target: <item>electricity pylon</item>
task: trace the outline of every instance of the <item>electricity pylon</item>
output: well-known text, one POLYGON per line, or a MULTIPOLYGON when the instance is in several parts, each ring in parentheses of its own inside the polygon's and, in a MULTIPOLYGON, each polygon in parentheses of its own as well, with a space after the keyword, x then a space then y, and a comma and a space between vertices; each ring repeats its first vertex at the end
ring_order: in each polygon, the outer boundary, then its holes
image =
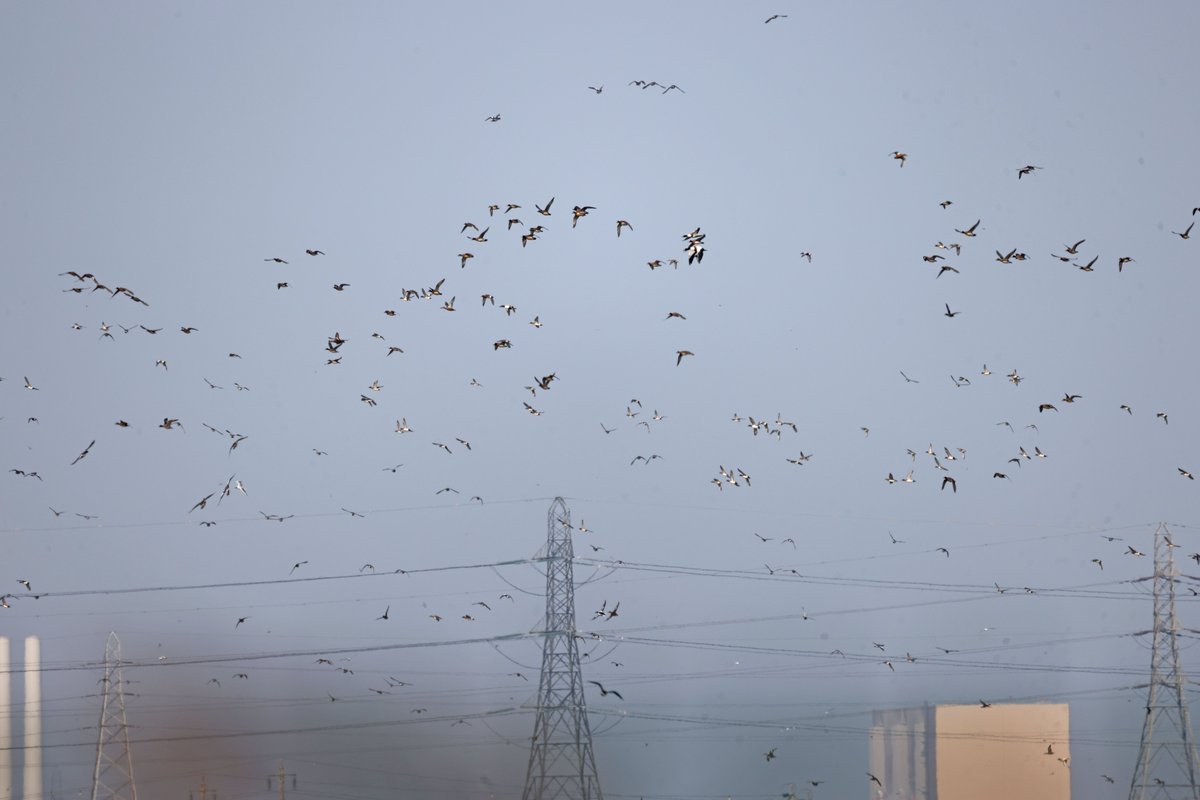
POLYGON ((1130 800, 1152 800, 1186 798, 1197 800, 1197 757, 1184 690, 1187 682, 1180 665, 1178 640, 1181 633, 1175 613, 1175 584, 1178 578, 1173 555, 1174 544, 1164 524, 1155 530, 1154 551, 1154 575, 1151 579, 1154 609, 1151 650, 1151 670, 1142 736, 1129 796, 1130 800))
POLYGON ((99 729, 99 739, 95 764, 91 800, 138 800, 134 780, 124 702, 120 644, 117 634, 112 631, 106 642, 104 673, 101 679, 103 697, 99 729))
POLYGON ((590 729, 584 695, 576 633, 570 512, 560 496, 553 501, 548 513, 548 539, 543 554, 546 571, 546 613, 543 634, 543 654, 535 724, 522 800, 603 800, 596 769, 590 729))
POLYGON ((279 795, 279 800, 286 800, 286 778, 290 777, 293 791, 297 788, 297 777, 296 773, 286 773, 284 770, 284 762, 280 760, 276 776, 267 776, 267 787, 269 791, 272 789, 272 781, 273 777, 277 778, 279 795))

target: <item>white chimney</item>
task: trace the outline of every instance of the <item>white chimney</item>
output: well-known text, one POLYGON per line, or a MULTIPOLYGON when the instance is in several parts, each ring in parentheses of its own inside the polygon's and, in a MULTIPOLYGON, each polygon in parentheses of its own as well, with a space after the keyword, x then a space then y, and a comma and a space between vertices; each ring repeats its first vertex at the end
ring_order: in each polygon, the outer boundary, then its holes
POLYGON ((10 648, 8 638, 0 636, 0 800, 12 800, 13 794, 11 711, 11 674, 10 648))
POLYGON ((43 789, 42 781, 41 718, 40 676, 40 642, 36 636, 27 636, 25 640, 25 698, 23 792, 24 800, 42 800, 43 789))

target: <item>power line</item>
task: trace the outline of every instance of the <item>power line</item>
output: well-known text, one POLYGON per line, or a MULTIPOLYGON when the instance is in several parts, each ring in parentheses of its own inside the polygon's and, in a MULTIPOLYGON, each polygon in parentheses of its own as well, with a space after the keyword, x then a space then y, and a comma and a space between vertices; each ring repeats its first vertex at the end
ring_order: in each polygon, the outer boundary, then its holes
POLYGON ((396 575, 421 574, 500 567, 536 563, 536 559, 516 559, 505 561, 408 569, 398 569, 388 572, 371 572, 324 576, 294 577, 253 581, 237 581, 213 583, 101 589, 96 589, 40 592, 35 595, 17 595, 16 600, 27 597, 50 598, 119 595, 129 594, 239 588, 388 577, 396 575))
MULTIPOLYGON (((342 648, 331 648, 265 652, 235 655, 206 656, 160 661, 126 661, 122 664, 127 668, 148 667, 159 668, 201 664, 234 663, 241 661, 256 661, 304 656, 335 655, 455 646, 539 638, 544 634, 540 632, 503 634, 494 636, 436 641, 410 642, 405 643, 342 648)), ((41 666, 41 672, 53 672, 91 670, 96 668, 95 663, 75 663, 57 666, 41 666)), ((0 674, 11 674, 24 673, 24 669, 9 668, 0 672, 0 674)))
MULTIPOLYGON (((985 593, 990 596, 995 593, 995 585, 944 583, 925 581, 915 581, 806 575, 790 569, 776 568, 773 573, 763 574, 760 570, 727 569, 670 564, 618 561, 600 561, 585 558, 576 559, 577 563, 609 565, 619 569, 681 575, 762 581, 793 582, 840 586, 920 591, 939 591, 959 593, 985 593)), ((1036 594, 1051 596, 1076 596, 1088 598, 1130 599, 1136 597, 1136 592, 1094 591, 1091 587, 1133 584, 1133 581, 1112 581, 1099 583, 1091 583, 1076 587, 1045 588, 1029 587, 1036 594)))
MULTIPOLYGON (((449 715, 425 717, 414 719, 346 723, 264 730, 211 733, 185 734, 173 736, 159 736, 136 739, 129 739, 129 744, 154 744, 188 742, 316 733, 380 728, 455 721, 462 719, 490 718, 526 712, 518 708, 505 708, 465 715, 449 715)), ((52 749, 88 746, 87 741, 36 745, 44 749, 52 749)), ((28 749, 26 744, 0 748, 0 751, 16 751, 28 749)))

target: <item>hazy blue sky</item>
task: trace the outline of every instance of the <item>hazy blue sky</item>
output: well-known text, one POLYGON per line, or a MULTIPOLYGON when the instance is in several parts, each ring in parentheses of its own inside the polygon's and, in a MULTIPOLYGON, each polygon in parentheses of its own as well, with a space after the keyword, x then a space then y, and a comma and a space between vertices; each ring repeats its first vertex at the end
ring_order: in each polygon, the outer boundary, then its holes
MULTIPOLYGON (((123 640, 135 770, 142 797, 183 797, 205 778, 222 800, 261 797, 280 759, 298 776, 297 797, 520 797, 533 722, 544 580, 534 564, 551 498, 565 496, 576 525, 579 628, 589 633, 584 672, 625 697, 587 695, 601 782, 609 798, 776 798, 791 783, 823 778, 815 797, 863 796, 870 710, 918 704, 1021 700, 1071 703, 1073 791, 1095 799, 1126 794, 1142 722, 1151 612, 1146 576, 1156 523, 1169 522, 1185 574, 1199 545, 1198 486, 1178 470, 1200 471, 1194 347, 1200 237, 1180 238, 1198 205, 1194 3, 839 4, 37 3, 0 5, 0 210, 7 291, 0 298, 0 593, 11 592, 0 635, 43 637, 46 786, 58 800, 89 794, 99 708, 96 665, 110 629, 123 640), (687 266, 682 236, 700 226, 704 261, 687 266), (619 618, 593 621, 593 611, 620 602, 619 618), (402 300, 443 280, 440 297, 402 300), (752 479, 714 485, 721 468, 752 479), (572 206, 595 207, 572 228, 572 206)), ((1180 615, 1192 626, 1193 596, 1181 588, 1180 615)))

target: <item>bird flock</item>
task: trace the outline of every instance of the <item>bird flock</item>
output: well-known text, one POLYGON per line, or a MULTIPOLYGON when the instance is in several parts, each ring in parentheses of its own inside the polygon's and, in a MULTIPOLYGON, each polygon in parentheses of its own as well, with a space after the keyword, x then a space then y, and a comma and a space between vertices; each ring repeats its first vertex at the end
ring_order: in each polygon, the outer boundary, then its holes
MULTIPOLYGON (((446 219, 445 231, 459 239, 419 281, 407 274, 384 293, 370 293, 374 318, 352 318, 297 340, 307 366, 332 376, 372 369, 369 381, 335 377, 329 382, 345 402, 338 413, 371 415, 371 428, 403 455, 371 466, 371 472, 402 476, 432 498, 484 507, 485 487, 444 486, 424 478, 434 458, 454 465, 489 447, 470 419, 410 417, 403 400, 412 389, 405 361, 431 349, 432 336, 418 331, 435 317, 473 320, 457 342, 470 356, 454 365, 461 388, 497 398, 483 416, 502 425, 537 424, 577 416, 568 403, 557 401, 565 384, 583 380, 574 365, 547 364, 533 372, 505 368, 506 359, 546 338, 580 336, 561 315, 506 289, 498 276, 548 241, 575 238, 581 248, 592 248, 601 236, 620 249, 624 280, 667 280, 667 274, 736 269, 736 259, 718 244, 707 262, 707 232, 665 230, 622 209, 601 208, 580 196, 556 205, 556 193, 533 198, 477 198, 466 203, 468 220, 446 219), (477 380, 486 362, 489 374, 503 374, 503 387, 477 380)), ((991 436, 982 448, 955 438, 910 440, 874 465, 864 484, 900 494, 936 486, 937 503, 969 500, 977 483, 1012 486, 1052 468, 1056 451, 1040 437, 1083 407, 1095 405, 1116 424, 1154 426, 1146 435, 1170 436, 1169 413, 1163 408, 1137 409, 1110 387, 1052 387, 1049 376, 1034 376, 1035 395, 1017 365, 975 362, 935 375, 916 374, 907 364, 894 365, 895 392, 936 384, 946 393, 986 393, 1010 409, 1009 419, 976 421, 991 436)), ((176 502, 176 520, 208 530, 228 521, 216 513, 225 504, 244 504, 255 524, 286 523, 315 509, 279 509, 268 495, 257 503, 255 475, 237 462, 268 436, 217 421, 207 410, 193 417, 170 408, 170 394, 157 393, 166 410, 150 415, 85 420, 94 428, 61 452, 29 447, 7 466, 13 493, 49 499, 48 518, 98 519, 92 509, 65 506, 78 475, 91 466, 113 470, 137 451, 137 436, 203 438, 199 447, 231 464, 176 502)), ((242 362, 264 355, 243 347, 231 352, 214 326, 168 317, 124 324, 110 321, 134 311, 145 320, 161 313, 142 293, 83 270, 54 272, 62 325, 94 349, 153 343, 154 354, 139 361, 135 394, 161 377, 187 374, 189 407, 220 410, 228 394, 252 404, 260 402, 242 362), (222 374, 199 374, 192 366, 195 342, 226 364, 222 374)), ((1068 231, 1050 247, 1019 242, 1021 231, 991 230, 980 208, 960 215, 960 201, 946 198, 928 210, 936 231, 927 250, 907 254, 929 288, 927 314, 951 335, 978 310, 955 292, 983 269, 1073 269, 1084 275, 1107 269, 1125 276, 1147 267, 1126 252, 1103 254, 1087 247, 1089 233, 1068 231)), ((750 494, 770 481, 781 486, 778 464, 792 476, 808 475, 839 456, 812 451, 813 425, 795 413, 734 412, 713 422, 737 430, 739 450, 696 464, 664 448, 635 445, 608 466, 646 475, 670 469, 717 497, 750 494)), ((368 281, 296 270, 297 262, 323 265, 338 258, 337 248, 297 241, 292 247, 244 254, 247 279, 279 299, 302 287, 353 297, 368 281)), ((635 357, 675 375, 716 368, 704 348, 693 342, 689 308, 682 304, 658 309, 652 322, 677 338, 672 346, 647 345, 635 357)), ((611 407, 610 416, 585 421, 590 435, 601 442, 612 434, 655 433, 677 414, 660 412, 654 400, 631 398, 611 407)), ((31 399, 27 417, 4 424, 40 425, 49 416, 37 407, 49 394, 68 392, 62 383, 32 369, 14 372, 31 399)), ((506 592, 450 609, 425 610, 423 622, 474 623, 515 598, 506 592)), ((925 656, 871 641, 872 668, 898 674, 925 656)), ((1052 175, 1053 163, 1004 165, 1005 175, 1030 192, 1052 175)), ((350 500, 313 498, 318 513, 344 515, 347 526, 369 518, 373 511, 350 500)), ((907 177, 922 169, 921 153, 878 150, 870 158, 892 175, 891 158, 907 177)), ((42 597, 44 578, 9 578, 22 591, 0 592, 0 607, 10 611, 23 600, 42 597)), ((1106 559, 1147 555, 1116 537, 1105 537, 1116 549, 1081 554, 1080 560, 1103 572, 1106 559)), ((255 630, 266 614, 230 613, 226 627, 241 634, 255 630)), ((753 533, 749 546, 798 550, 796 538, 753 533)), ((277 567, 289 579, 313 570, 310 560, 288 554, 277 567)), ((377 696, 394 694, 411 684, 388 674, 379 685, 356 687, 377 696)), ((786 270, 821 269, 821 258, 797 247, 786 270)), ((636 78, 627 87, 687 95, 678 84, 636 78)), ((1177 482, 1194 482, 1193 464, 1161 464, 1161 472, 1177 482)), ((305 439, 297 448, 311 461, 328 457, 334 446, 305 439)), ((621 602, 604 600, 591 619, 603 625, 618 618, 621 602)), ((393 623, 402 614, 389 602, 365 615, 373 623, 393 623)), ((873 419, 837 434, 859 443, 880 427, 873 419)), ((349 679, 354 669, 321 656, 311 665, 349 679)), ((588 679, 599 699, 627 700, 612 684, 588 679)), ((765 578, 801 577, 798 569, 762 564, 765 578)), ((1038 587, 996 584, 996 593, 1037 594, 1038 587)), ((250 681, 250 672, 209 677, 205 683, 221 690, 220 678, 250 681)), ((1182 242, 1190 241, 1194 220, 1169 231, 1182 242)), ((942 564, 952 556, 949 544, 927 551, 942 564)), ((330 703, 348 699, 350 690, 325 694, 330 703)), ((5 358, 5 368, 23 370, 14 354, 5 358)), ((780 757, 773 746, 761 754, 767 764, 780 757)), ((505 119, 497 112, 482 118, 490 126, 505 119)), ((358 573, 376 574, 374 563, 364 563, 358 573)), ((772 14, 764 23, 783 22, 788 14, 772 14)), ((607 548, 588 539, 593 556, 607 548)), ((599 96, 606 88, 600 83, 585 88, 599 96)), ((869 783, 884 788, 878 776, 867 772, 869 783)), ((0 391, 17 384, 1 377, 0 391)), ((574 532, 591 533, 581 520, 574 532)), ((890 545, 907 544, 890 533, 890 545)))
MULTIPOLYGON (((546 237, 572 234, 590 226, 601 210, 589 203, 574 204, 568 212, 557 212, 555 195, 544 202, 480 204, 478 217, 461 223, 457 230, 471 248, 447 257, 447 265, 457 263, 456 277, 440 275, 416 287, 400 286, 395 295, 400 304, 430 304, 436 311, 455 315, 467 310, 459 305, 457 296, 507 257, 495 249, 536 246, 546 237), (520 216, 531 207, 539 223, 529 226, 520 216), (568 217, 571 225, 558 224, 568 217)), ((1041 430, 1033 415, 1044 425, 1046 419, 1093 400, 1093 395, 1067 391, 1059 398, 1027 398, 1013 406, 1028 412, 1019 422, 1021 431, 1008 419, 993 423, 1016 438, 1011 445, 984 456, 971 455, 989 460, 983 474, 1010 483, 1051 457, 1036 440, 1041 430)), ((974 478, 962 471, 969 462, 967 449, 954 443, 929 443, 925 446, 914 445, 895 455, 899 464, 883 471, 883 481, 890 486, 915 486, 932 474, 941 494, 957 495, 974 478)), ((525 345, 530 337, 543 335, 542 313, 521 314, 522 299, 476 288, 480 300, 471 313, 493 316, 495 329, 505 333, 478 343, 501 359, 504 351, 525 345), (523 336, 512 324, 525 322, 523 336)), ((325 335, 320 361, 323 368, 344 368, 345 359, 372 360, 381 371, 393 356, 405 356, 418 344, 393 345, 391 333, 345 334, 339 329, 325 335)), ((956 280, 970 280, 966 259, 972 255, 972 241, 988 231, 981 218, 959 229, 951 225, 932 247, 936 252, 918 255, 923 263, 937 266, 935 280, 952 273, 956 280), (951 265, 943 252, 953 252, 957 266, 951 265)), ((662 268, 721 269, 722 263, 705 262, 707 235, 698 227, 677 236, 682 243, 680 256, 645 260, 651 272, 662 268)), ((62 465, 13 466, 8 470, 15 478, 66 481, 68 472, 84 460, 121 447, 108 439, 101 448, 94 437, 62 465)), ((773 421, 762 415, 744 416, 735 412, 729 420, 763 443, 804 437, 802 425, 777 413, 773 421)), ((235 472, 204 488, 190 507, 179 509, 186 516, 213 511, 229 498, 250 496, 246 482, 235 472)), ((86 298, 104 291, 108 301, 120 297, 148 310, 151 304, 126 287, 110 288, 94 275, 70 270, 58 275, 71 281, 61 292, 86 298)), ((556 369, 514 383, 530 396, 520 404, 524 412, 536 418, 553 411, 547 403, 561 377, 556 369)), ((171 327, 181 336, 202 337, 210 332, 176 320, 171 323, 116 325, 124 336, 160 337, 171 327)), ((429 445, 448 458, 473 452, 471 440, 441 423, 431 424, 439 439, 429 438, 429 445)), ((709 481, 717 490, 736 489, 751 490, 754 483, 746 466, 721 463, 709 481)), ((236 458, 240 446, 253 446, 255 436, 201 420, 198 427, 218 438, 227 458, 236 458)), ((394 379, 375 378, 369 384, 353 387, 359 403, 376 414, 381 406, 394 411, 395 406, 384 401, 394 379)), ((1095 271, 1101 255, 1084 253, 1084 238, 1063 245, 1062 253, 1051 253, 1053 262, 1068 263, 1085 273, 1095 271)), ((950 372, 949 383, 956 391, 987 391, 987 384, 1003 380, 985 364, 972 376, 950 372)), ((634 397, 625 406, 626 421, 649 432, 668 418, 656 409, 647 415, 640 400, 634 397)), ((152 425, 168 435, 183 434, 189 429, 181 418, 167 415, 158 421, 117 419, 110 424, 122 429, 152 425)), ((95 346, 117 345, 107 308, 96 323, 70 322, 71 331, 82 334, 94 329, 100 332, 95 346)), ((996 263, 1008 266, 1034 260, 1017 246, 994 250, 996 263)), ((426 427, 410 425, 407 415, 379 423, 400 437, 415 436, 426 427)), ((814 454, 801 449, 778 457, 791 466, 813 469, 814 454)), ((456 615, 461 622, 473 622, 493 608, 485 601, 476 601, 456 615)), ((669 355, 677 369, 694 360, 702 362, 704 354, 682 346, 669 355)), ((634 454, 628 466, 668 463, 670 457, 656 452, 634 454)), ((612 238, 620 240, 623 232, 635 231, 634 223, 624 217, 610 216, 612 238)), ((3 609, 13 608, 9 601, 35 595, 30 580, 20 579, 25 594, 3 593, 3 609)), ((1002 379, 1024 399, 1022 383, 1027 379, 1014 367, 1002 379)), ((592 618, 606 623, 618 616, 619 601, 609 608, 606 600, 592 618)), ((918 659, 906 651, 904 659, 883 658, 879 664, 894 674, 898 664, 913 664, 918 659)), ((263 522, 283 523, 294 518, 295 514, 256 510, 263 522)), ((971 311, 946 300, 942 316, 952 322, 971 311)), ((399 304, 378 309, 380 323, 417 310, 401 312, 399 304)), ((291 288, 297 279, 279 280, 267 273, 259 278, 279 291, 291 288)), ((1135 416, 1132 406, 1110 397, 1112 412, 1126 418, 1135 416)), ((374 694, 388 694, 405 684, 390 676, 383 687, 367 687, 374 694)), ((590 680, 601 698, 625 699, 621 692, 590 680)), ((689 319, 683 312, 667 309, 661 321, 682 325, 689 319)), ((169 363, 180 363, 173 352, 169 357, 155 358, 149 368, 169 371, 169 363)), ((290 258, 274 254, 260 259, 275 268, 290 267, 290 258)), ((930 379, 913 377, 898 368, 901 386, 918 385, 930 379)), ((227 387, 201 375, 205 392, 223 392, 227 387)), ((42 393, 45 389, 27 375, 22 376, 25 391, 42 393)), ((1136 260, 1123 255, 1111 263, 1119 274, 1136 260)), ((336 508, 353 519, 365 519, 368 513, 341 505, 336 508)), ((1016 170, 1018 181, 1044 168, 1028 164, 1016 170)), ((252 625, 256 616, 240 615, 234 620, 233 630, 252 625)), ((329 258, 323 249, 302 248, 298 251, 313 259, 329 258)), ((763 565, 768 575, 800 574, 797 570, 763 565)), ((329 665, 344 676, 354 671, 321 657, 314 663, 329 665)), ((338 281, 329 285, 337 293, 353 291, 354 282, 338 281)), ((390 603, 373 620, 386 623, 393 617, 390 603)), ((889 155, 904 168, 910 155, 896 150, 889 155)), ((811 252, 801 252, 794 267, 814 262, 811 252)), ((1167 427, 1170 418, 1165 410, 1155 410, 1154 419, 1167 427)), ((291 564, 288 577, 310 564, 307 558, 291 564)), ((459 488, 440 487, 434 495, 460 495, 459 488)), ((1178 476, 1193 482, 1189 467, 1175 466, 1178 476)), ((235 393, 250 392, 250 386, 231 380, 235 393)), ((947 559, 952 555, 949 547, 937 547, 931 551, 947 559)), ((405 463, 382 466, 379 470, 396 474, 405 463)), ((428 613, 427 618, 438 624, 449 617, 440 613, 428 613)), ((753 534, 763 546, 781 538, 753 534)), ((1146 555, 1131 545, 1123 553, 1134 558, 1146 555)), ((1089 555, 1091 564, 1103 571, 1104 558, 1089 555)), ((602 420, 598 422, 604 436, 617 431, 602 420)), ((219 520, 206 518, 196 523, 209 529, 219 520)), ((242 360, 241 353, 227 352, 226 360, 242 360)), ((473 376, 467 382, 471 388, 484 388, 473 376)), ((1187 240, 1192 226, 1174 234, 1187 240)), ((328 453, 316 446, 310 450, 318 458, 328 453)), ((859 426, 863 437, 870 437, 871 426, 859 426)), ((593 555, 606 549, 599 544, 590 544, 593 555)), ((482 504, 483 496, 473 494, 468 502, 482 504)), ((938 204, 944 212, 954 203, 948 200, 938 204)), ((774 747, 765 754, 767 762, 776 757, 774 747)), ((82 512, 73 513, 86 521, 95 518, 82 512)), ((373 564, 365 564, 359 572, 375 571, 373 564)), ((49 508, 55 519, 67 512, 49 508)), ((249 679, 248 673, 234 673, 234 679, 249 679)), ((796 549, 794 537, 780 539, 796 549)), ((873 642, 873 647, 885 653, 885 644, 873 642)), ((1002 594, 1010 590, 996 583, 996 591, 1002 594)), ((904 543, 889 533, 892 545, 904 543)), ((1036 589, 1026 586, 1022 591, 1033 595, 1036 589)), ((207 682, 221 688, 216 676, 207 682)), ((30 416, 26 423, 36 424, 39 418, 30 416)), ((1200 552, 1191 556, 1200 563, 1200 552)), ((329 701, 341 699, 329 693, 329 701)), ((992 705, 981 700, 982 709, 992 705)), ((657 85, 636 81, 634 85, 657 85)))

